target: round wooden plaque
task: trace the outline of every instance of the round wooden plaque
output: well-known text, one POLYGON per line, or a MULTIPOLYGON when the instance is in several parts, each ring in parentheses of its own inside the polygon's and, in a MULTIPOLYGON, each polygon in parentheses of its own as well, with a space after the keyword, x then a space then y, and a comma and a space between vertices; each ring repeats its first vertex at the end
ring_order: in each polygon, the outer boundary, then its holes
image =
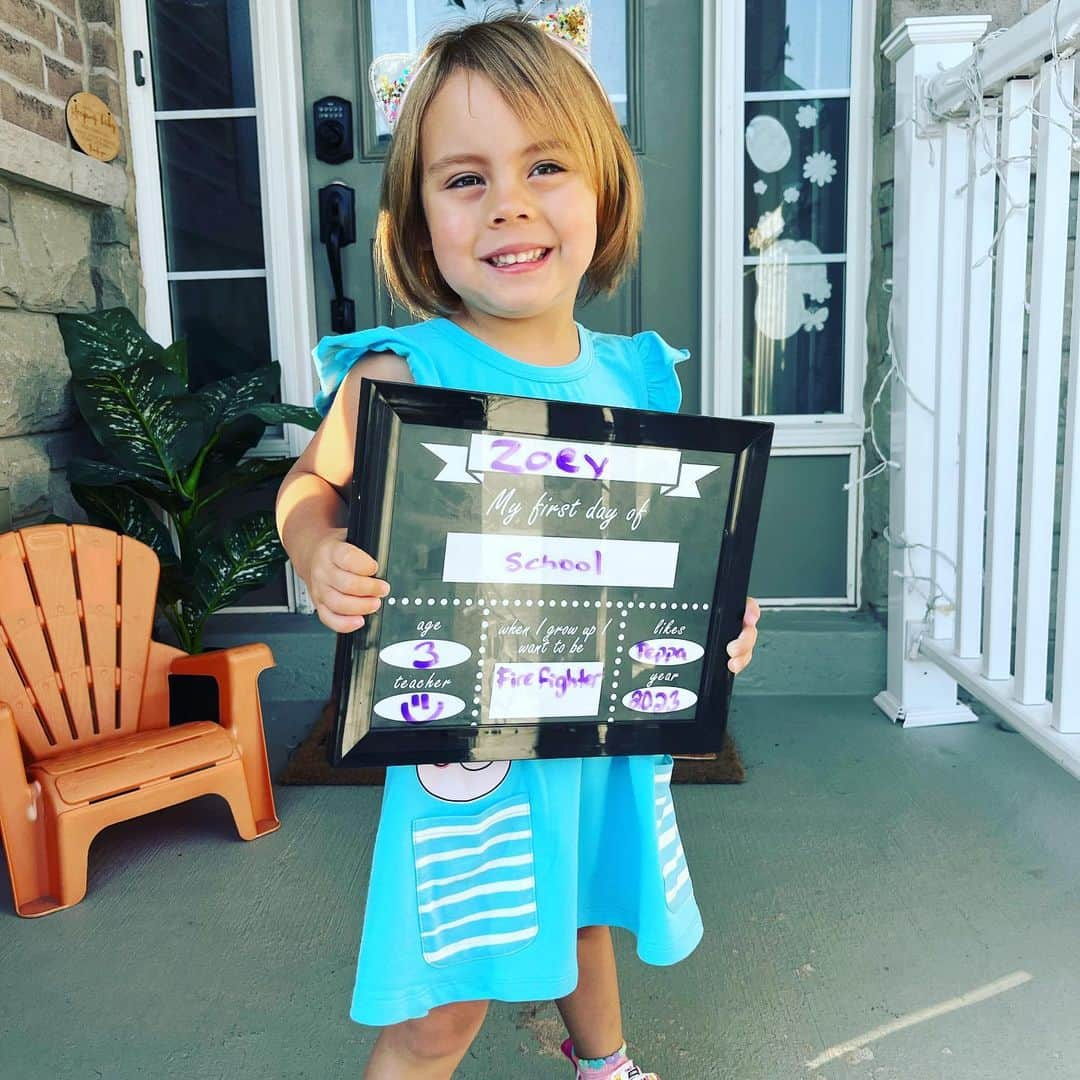
POLYGON ((105 162, 113 160, 120 151, 120 134, 114 117, 106 103, 94 94, 87 92, 79 92, 69 97, 66 108, 67 125, 75 144, 87 154, 105 162))

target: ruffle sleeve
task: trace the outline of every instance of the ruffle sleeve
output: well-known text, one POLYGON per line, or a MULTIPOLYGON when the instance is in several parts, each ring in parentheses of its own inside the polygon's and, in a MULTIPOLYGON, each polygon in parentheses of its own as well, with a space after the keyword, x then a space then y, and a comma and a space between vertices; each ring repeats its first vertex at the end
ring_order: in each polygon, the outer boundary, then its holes
POLYGON ((647 408, 654 411, 677 412, 682 401, 682 392, 675 366, 690 357, 689 350, 675 348, 667 344, 656 332, 648 331, 633 335, 633 339, 644 375, 647 389, 647 408))
POLYGON ((424 376, 431 363, 425 352, 408 333, 409 328, 378 327, 342 335, 323 337, 311 352, 321 387, 315 398, 314 406, 323 417, 328 412, 337 391, 348 372, 359 359, 372 352, 391 352, 405 358, 417 382, 427 381, 424 376))

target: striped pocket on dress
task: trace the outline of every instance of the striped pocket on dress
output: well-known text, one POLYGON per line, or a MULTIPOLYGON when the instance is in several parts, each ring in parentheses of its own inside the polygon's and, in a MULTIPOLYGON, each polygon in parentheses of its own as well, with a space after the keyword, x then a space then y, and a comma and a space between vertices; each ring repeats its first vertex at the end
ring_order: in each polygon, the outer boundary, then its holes
POLYGON ((419 819, 413 824, 413 846, 423 958, 430 964, 439 966, 475 959, 506 955, 525 947, 538 933, 530 804, 526 798, 515 797, 497 803, 478 815, 419 819))
POLYGON ((666 756, 656 767, 654 786, 654 799, 658 849, 666 901, 669 908, 674 910, 692 895, 689 873, 676 820, 670 785, 674 765, 670 756, 666 756))

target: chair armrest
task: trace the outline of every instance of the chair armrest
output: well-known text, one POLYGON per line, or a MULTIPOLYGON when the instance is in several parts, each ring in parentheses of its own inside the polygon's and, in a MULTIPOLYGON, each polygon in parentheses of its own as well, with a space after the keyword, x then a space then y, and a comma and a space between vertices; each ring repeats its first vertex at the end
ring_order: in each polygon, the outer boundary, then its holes
POLYGON ((264 643, 253 643, 205 653, 181 656, 173 660, 168 671, 173 675, 200 675, 213 677, 217 681, 220 695, 220 717, 222 726, 231 727, 246 713, 250 714, 253 699, 258 714, 258 676, 262 671, 276 665, 271 651, 264 643))
POLYGON ((223 677, 243 677, 249 670, 256 676, 263 670, 276 665, 268 645, 261 643, 252 643, 198 654, 182 655, 171 662, 169 673, 177 675, 207 675, 219 679, 223 677))
POLYGON ((29 782, 23 763, 23 758, 13 714, 9 706, 0 701, 0 821, 25 823, 36 810, 35 789, 29 782))
POLYGON ((201 654, 178 657, 170 665, 170 673, 181 675, 207 675, 216 679, 219 690, 221 726, 227 730, 239 752, 251 801, 255 832, 249 839, 280 827, 274 806, 258 686, 258 673, 274 665, 272 653, 265 644, 257 643, 201 654))

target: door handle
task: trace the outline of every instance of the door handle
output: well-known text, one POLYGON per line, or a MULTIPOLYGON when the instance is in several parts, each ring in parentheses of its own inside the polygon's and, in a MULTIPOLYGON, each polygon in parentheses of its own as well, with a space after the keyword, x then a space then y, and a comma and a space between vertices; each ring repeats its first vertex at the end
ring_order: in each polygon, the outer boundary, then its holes
POLYGON ((319 190, 320 240, 326 247, 334 294, 331 304, 331 330, 336 333, 346 333, 355 330, 355 306, 353 300, 344 295, 341 249, 355 242, 355 194, 353 189, 340 181, 334 181, 319 190))

